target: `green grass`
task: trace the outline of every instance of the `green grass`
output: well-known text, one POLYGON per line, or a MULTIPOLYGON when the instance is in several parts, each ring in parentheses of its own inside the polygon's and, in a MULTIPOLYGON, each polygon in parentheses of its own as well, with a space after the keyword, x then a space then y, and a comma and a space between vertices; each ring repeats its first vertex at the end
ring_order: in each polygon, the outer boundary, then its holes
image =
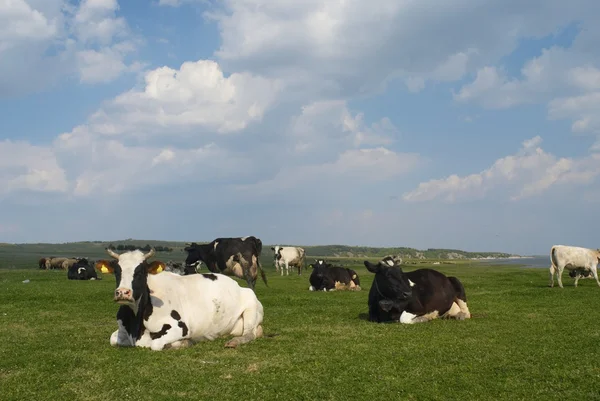
POLYGON ((457 265, 435 265, 439 271, 458 276, 465 285, 473 319, 461 322, 439 320, 417 325, 377 324, 366 321, 368 291, 373 275, 358 267, 363 289, 359 292, 309 293, 308 275, 281 277, 268 269, 270 289, 257 282, 257 294, 265 309, 265 337, 235 349, 224 349, 225 338, 198 344, 188 349, 154 352, 147 349, 117 349, 109 346, 109 336, 116 328, 116 305, 111 301, 115 283, 112 275, 103 275, 103 281, 67 281, 66 272, 31 269, 0 269, 0 400, 169 400, 183 398, 197 400, 530 400, 583 400, 600 399, 599 311, 596 306, 600 291, 593 280, 581 280, 579 288, 573 288, 571 279, 565 274, 565 289, 547 288, 547 269, 457 265))

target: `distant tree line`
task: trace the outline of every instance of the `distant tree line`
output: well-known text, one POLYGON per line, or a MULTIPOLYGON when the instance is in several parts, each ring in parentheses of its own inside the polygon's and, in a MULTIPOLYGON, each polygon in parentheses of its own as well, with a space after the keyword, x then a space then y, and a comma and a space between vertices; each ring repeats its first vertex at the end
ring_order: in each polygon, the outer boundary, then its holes
MULTIPOLYGON (((116 251, 132 251, 138 249, 145 252, 149 252, 152 247, 148 244, 142 247, 130 244, 126 245, 122 244, 115 245, 111 244, 106 248, 116 251)), ((158 252, 172 252, 174 249, 166 246, 155 246, 154 249, 158 252)))

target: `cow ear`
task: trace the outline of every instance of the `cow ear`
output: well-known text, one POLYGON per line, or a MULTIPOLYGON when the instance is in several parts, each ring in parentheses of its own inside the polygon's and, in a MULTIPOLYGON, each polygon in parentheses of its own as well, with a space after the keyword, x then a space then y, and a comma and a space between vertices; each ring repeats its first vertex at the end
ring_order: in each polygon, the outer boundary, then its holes
POLYGON ((163 262, 159 261, 154 261, 148 265, 148 273, 153 274, 157 274, 165 270, 165 265, 163 262))
POLYGON ((386 312, 389 312, 392 308, 394 306, 394 302, 391 300, 385 299, 379 301, 379 305, 382 310, 386 312))
POLYGON ((103 273, 113 273, 114 271, 113 267, 112 267, 110 262, 106 260, 100 260, 95 263, 95 269, 103 273))
POLYGON ((368 270, 373 273, 376 273, 380 271, 380 266, 379 262, 376 266, 368 261, 364 261, 364 264, 367 269, 368 270))

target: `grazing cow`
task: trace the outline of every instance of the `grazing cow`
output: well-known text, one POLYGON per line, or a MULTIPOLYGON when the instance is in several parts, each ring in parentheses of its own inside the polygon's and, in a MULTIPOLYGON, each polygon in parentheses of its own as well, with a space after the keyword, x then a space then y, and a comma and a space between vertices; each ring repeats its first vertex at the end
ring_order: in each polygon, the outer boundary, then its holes
POLYGON ((114 273, 116 280, 116 287, 113 300, 121 305, 117 313, 118 329, 110 336, 110 345, 115 346, 130 346, 150 348, 154 350, 188 347, 199 341, 209 340, 228 335, 235 336, 224 346, 236 347, 262 336, 263 306, 252 290, 240 287, 236 281, 224 275, 211 273, 182 276, 169 272, 158 273, 166 268, 163 262, 146 260, 154 254, 154 248, 145 254, 139 250, 126 252, 120 255, 107 248, 108 254, 116 260, 111 261, 101 260, 96 263, 96 269, 108 273, 114 273))
POLYGON ((305 265, 305 249, 298 247, 289 247, 275 246, 270 249, 273 250, 275 259, 274 262, 277 273, 281 268, 281 275, 283 275, 283 267, 285 267, 288 276, 289 274, 290 266, 297 267, 298 271, 298 275, 301 275, 301 272, 305 265))
POLYGON ((52 257, 54 258, 50 258, 49 265, 47 260, 47 265, 49 269, 59 269, 57 270, 63 269, 63 262, 64 262, 69 258, 61 257, 52 257))
POLYGON ((68 271, 70 267, 79 261, 81 259, 75 258, 66 258, 62 263, 62 270, 66 270, 68 271))
POLYGON ((420 269, 410 272, 404 273, 398 264, 392 266, 384 261, 374 264, 364 260, 365 265, 369 271, 376 274, 368 296, 369 320, 375 322, 381 322, 398 321, 405 324, 424 322, 438 318, 453 318, 461 320, 471 317, 464 288, 461 282, 455 277, 448 277, 434 269, 420 269))
POLYGON ((361 291, 360 280, 357 274, 354 270, 333 265, 322 260, 318 260, 313 264, 308 265, 314 270, 309 278, 310 286, 309 291, 326 291, 343 290, 345 289, 357 291, 361 291))
POLYGON ((46 263, 48 259, 46 258, 40 258, 38 262, 39 269, 47 269, 47 267, 46 263))
POLYGON ((75 263, 70 266, 68 270, 67 276, 69 280, 95 280, 99 279, 93 265, 86 259, 82 258, 75 263))
MULTIPOLYGON (((597 271, 597 266, 600 261, 600 250, 595 250, 581 247, 558 245, 551 247, 551 265, 549 270, 550 278, 550 287, 554 287, 554 275, 556 274, 559 287, 563 289, 562 278, 562 274, 565 268, 569 270, 584 272, 589 270, 600 287, 600 282, 597 271)), ((581 274, 575 274, 574 286, 577 287, 581 274)))
POLYGON ((253 236, 248 237, 226 238, 218 238, 207 244, 202 244, 192 243, 183 249, 189 253, 185 261, 186 270, 191 272, 190 267, 198 267, 201 262, 205 263, 210 271, 214 273, 221 273, 238 277, 247 281, 248 287, 254 290, 259 270, 264 283, 268 286, 266 277, 259 260, 262 249, 262 244, 261 240, 253 236))

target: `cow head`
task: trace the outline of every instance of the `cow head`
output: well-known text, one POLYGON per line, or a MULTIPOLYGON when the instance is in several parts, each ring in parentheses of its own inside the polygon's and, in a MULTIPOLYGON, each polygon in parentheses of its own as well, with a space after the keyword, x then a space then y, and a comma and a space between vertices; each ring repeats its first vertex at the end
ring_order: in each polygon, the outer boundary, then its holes
POLYGON ((386 262, 381 262, 374 264, 364 260, 364 264, 369 271, 375 274, 373 285, 376 289, 380 299, 379 304, 383 310, 388 311, 393 307, 397 306, 404 303, 412 297, 412 291, 411 287, 414 285, 403 272, 399 266, 391 266, 386 262))
POLYGON ((140 299, 147 289, 147 273, 154 274, 160 273, 166 267, 161 261, 154 261, 148 264, 147 260, 156 252, 152 249, 147 253, 137 250, 126 252, 120 255, 109 249, 107 249, 108 254, 117 260, 113 261, 100 260, 95 264, 96 269, 104 273, 114 273, 116 280, 116 289, 114 295, 114 301, 120 304, 127 305, 132 307, 136 306, 140 299))
POLYGON ((328 274, 329 270, 333 265, 322 260, 317 259, 314 263, 308 265, 313 269, 309 281, 316 291, 322 290, 326 288, 328 284, 333 285, 333 283, 328 274))
POLYGON ((208 255, 210 251, 210 244, 200 245, 196 243, 191 243, 190 245, 185 247, 184 251, 188 253, 185 262, 185 270, 191 272, 191 268, 197 270, 200 266, 202 262, 206 263, 208 255))

